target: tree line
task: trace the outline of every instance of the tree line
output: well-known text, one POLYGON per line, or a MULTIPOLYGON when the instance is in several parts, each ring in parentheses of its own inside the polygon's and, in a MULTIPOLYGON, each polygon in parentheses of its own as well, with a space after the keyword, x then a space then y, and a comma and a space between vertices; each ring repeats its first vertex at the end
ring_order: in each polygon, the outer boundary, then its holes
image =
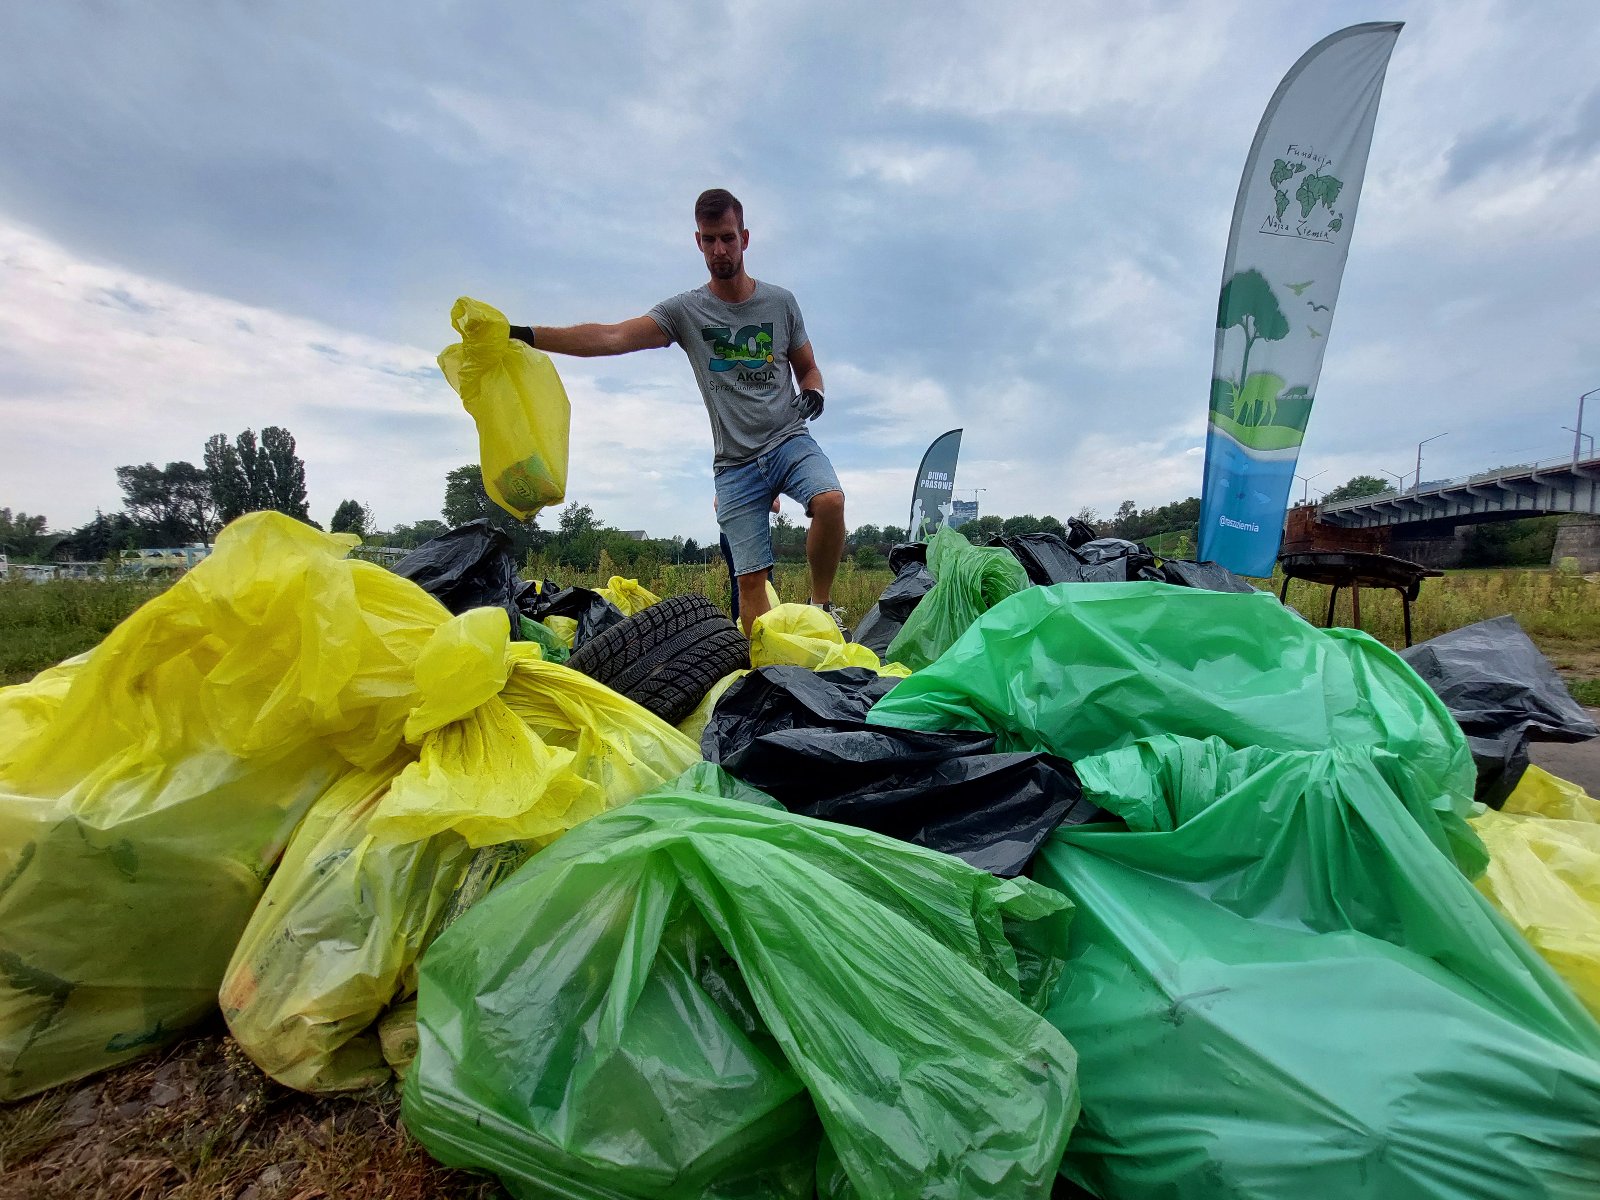
MULTIPOLYGON (((269 508, 322 528, 309 514, 304 466, 289 430, 270 425, 259 434, 247 429, 231 439, 219 433, 206 440, 200 466, 187 461, 121 466, 115 469, 124 507, 67 532, 48 532, 46 517, 0 508, 0 551, 18 559, 102 560, 130 550, 211 542, 221 526, 245 513, 269 508)), ((518 562, 551 572, 594 571, 604 556, 622 570, 643 577, 665 563, 707 563, 720 561, 719 545, 682 537, 638 539, 598 520, 591 506, 573 501, 553 514, 553 526, 518 521, 488 499, 477 463, 467 463, 446 473, 441 518, 379 528, 370 507, 352 498, 339 502, 327 525, 332 532, 353 532, 371 544, 412 549, 454 527, 482 517, 507 534, 518 562)), ((1143 509, 1126 500, 1106 519, 1089 507, 1075 514, 1100 535, 1138 541, 1176 533, 1192 548, 1197 539, 1200 499, 1193 497, 1143 509)), ((983 516, 966 523, 960 532, 976 545, 1001 537, 1043 532, 1066 535, 1067 523, 1054 516, 983 516)), ((882 568, 892 547, 906 538, 903 526, 864 524, 847 533, 846 554, 862 569, 882 568)), ((808 525, 779 513, 772 523, 774 553, 779 562, 803 563, 808 525)), ((1370 475, 1359 475, 1327 493, 1326 501, 1384 492, 1389 485, 1370 475)))
POLYGON ((206 440, 200 465, 186 461, 121 465, 114 470, 122 498, 122 509, 108 514, 98 509, 92 520, 74 529, 47 533, 43 516, 20 515, 0 524, 0 549, 19 557, 82 561, 104 560, 125 551, 209 543, 222 525, 247 512, 271 508, 312 524, 308 508, 304 463, 297 453, 294 437, 285 427, 267 426, 258 435, 247 429, 231 439, 221 432, 206 440), (24 522, 29 536, 17 538, 14 527, 24 522))

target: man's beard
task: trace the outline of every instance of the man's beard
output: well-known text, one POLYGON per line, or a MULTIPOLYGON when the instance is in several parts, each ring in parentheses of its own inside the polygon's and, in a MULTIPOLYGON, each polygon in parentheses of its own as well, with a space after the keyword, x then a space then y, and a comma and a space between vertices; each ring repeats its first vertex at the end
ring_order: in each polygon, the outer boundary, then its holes
POLYGON ((737 273, 738 265, 732 262, 719 262, 711 265, 711 272, 714 277, 720 279, 732 279, 737 273))

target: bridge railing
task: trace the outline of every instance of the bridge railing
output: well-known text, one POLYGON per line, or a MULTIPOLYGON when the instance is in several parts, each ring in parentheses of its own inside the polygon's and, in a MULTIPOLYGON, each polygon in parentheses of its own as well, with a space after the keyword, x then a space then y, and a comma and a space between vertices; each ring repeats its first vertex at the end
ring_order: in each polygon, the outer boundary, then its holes
MULTIPOLYGON (((1337 512, 1398 499, 1402 497, 1433 495, 1446 490, 1467 486, 1492 485, 1506 479, 1527 478, 1545 472, 1571 468, 1573 456, 1569 453, 1521 463, 1498 467, 1493 470, 1441 480, 1430 480, 1419 489, 1410 488, 1403 490, 1391 488, 1379 493, 1320 505, 1323 512, 1337 512)), ((1600 457, 1579 461, 1579 467, 1600 468, 1600 457)))

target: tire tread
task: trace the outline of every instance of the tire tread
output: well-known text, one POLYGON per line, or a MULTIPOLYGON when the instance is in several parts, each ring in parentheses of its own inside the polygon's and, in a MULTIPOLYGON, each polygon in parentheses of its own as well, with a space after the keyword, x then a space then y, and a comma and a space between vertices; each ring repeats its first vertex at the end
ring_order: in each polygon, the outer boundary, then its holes
POLYGON ((688 715, 718 680, 733 670, 749 666, 748 643, 734 624, 705 596, 687 595, 665 599, 591 639, 571 655, 567 665, 616 690, 674 725, 688 715))

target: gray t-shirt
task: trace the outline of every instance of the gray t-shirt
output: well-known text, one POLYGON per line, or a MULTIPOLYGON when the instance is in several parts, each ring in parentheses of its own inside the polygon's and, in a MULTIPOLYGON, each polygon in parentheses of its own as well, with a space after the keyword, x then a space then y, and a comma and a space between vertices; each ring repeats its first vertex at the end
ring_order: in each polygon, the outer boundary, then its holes
POLYGON ((749 300, 734 305, 715 297, 707 284, 659 303, 649 313, 663 332, 682 347, 690 362, 711 419, 715 453, 715 468, 747 463, 805 429, 805 423, 789 402, 795 391, 789 364, 790 351, 809 342, 795 297, 784 288, 758 281, 749 300))

